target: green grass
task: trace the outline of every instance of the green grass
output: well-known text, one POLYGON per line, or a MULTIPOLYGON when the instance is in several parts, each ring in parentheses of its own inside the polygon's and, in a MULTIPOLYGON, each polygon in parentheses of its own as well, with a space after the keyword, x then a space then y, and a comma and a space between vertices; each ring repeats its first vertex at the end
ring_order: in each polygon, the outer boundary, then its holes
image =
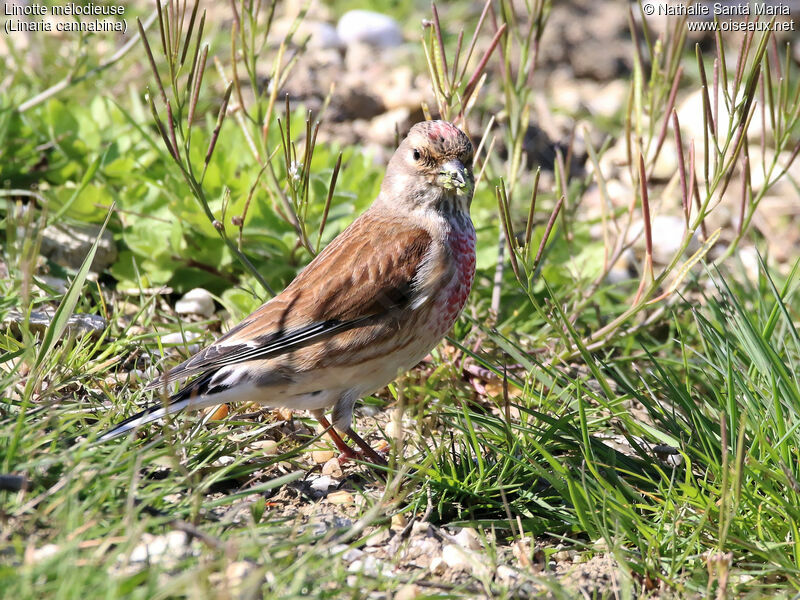
MULTIPOLYGON (((525 532, 569 539, 589 552, 599 539, 640 577, 663 580, 680 591, 701 593, 707 582, 708 553, 728 553, 729 587, 733 594, 772 580, 777 588, 798 586, 798 558, 795 534, 798 524, 798 362, 800 355, 796 326, 798 302, 797 265, 780 291, 763 272, 758 285, 734 285, 717 274, 716 289, 698 296, 700 302, 677 305, 671 318, 677 330, 661 342, 639 336, 629 354, 617 351, 590 357, 592 375, 576 378, 564 370, 535 364, 526 378, 508 377, 508 387, 521 389, 521 396, 492 406, 465 401, 461 410, 444 409, 439 415, 445 430, 455 431, 455 441, 439 445, 422 437, 420 446, 437 457, 419 479, 421 489, 431 488, 438 520, 486 528, 516 529, 506 516, 519 517, 525 532), (651 449, 659 443, 675 449, 683 462, 676 467, 651 449), (603 440, 613 432, 628 440, 629 450, 623 454, 603 440), (506 406, 518 412, 519 418, 504 418, 506 406), (634 415, 628 410, 634 403, 641 408, 634 415)), ((487 361, 486 366, 502 372, 502 363, 487 361)))
MULTIPOLYGON (((678 593, 702 593, 709 580, 708 555, 722 554, 730 593, 799 586, 798 547, 793 537, 798 526, 798 426, 800 345, 795 324, 800 280, 796 270, 779 289, 763 272, 758 284, 736 284, 716 273, 717 288, 696 296, 702 301, 677 305, 669 319, 675 327, 660 340, 639 336, 628 353, 618 351, 592 356, 592 369, 580 375, 567 368, 538 365, 507 370, 508 397, 474 399, 467 386, 452 386, 453 369, 445 362, 422 382, 407 381, 404 394, 428 400, 409 409, 420 429, 410 435, 408 455, 396 495, 382 496, 380 482, 366 485, 364 505, 350 517, 354 521, 364 516, 383 528, 393 512, 422 513, 431 500, 433 524, 469 526, 494 535, 500 547, 522 535, 567 542, 587 557, 609 550, 637 581, 662 581, 678 593), (670 445, 683 460, 677 467, 652 450, 654 444, 670 445), (625 453, 608 443, 612 433, 629 440, 625 453)), ((251 561, 253 582, 265 594, 328 596, 317 584, 321 579, 341 593, 351 587, 341 561, 328 555, 337 541, 330 531, 317 536, 263 503, 275 489, 304 476, 309 466, 294 452, 269 459, 246 446, 268 434, 269 424, 234 418, 204 426, 194 418, 181 421, 178 430, 151 427, 145 439, 100 445, 65 443, 77 433, 89 436, 126 409, 125 403, 109 408, 107 396, 136 400, 135 382, 109 391, 101 383, 116 367, 96 369, 103 356, 123 355, 148 341, 122 338, 91 343, 84 340, 58 344, 47 354, 38 377, 13 371, 3 376, 5 415, 2 424, 4 470, 25 475, 30 489, 20 494, 3 493, 4 538, 3 587, 17 597, 78 597, 85 595, 152 597, 217 594, 207 578, 233 562, 251 561), (164 563, 125 569, 126 559, 145 533, 164 533, 184 522, 192 523, 212 541, 192 543, 192 555, 164 563), (48 389, 31 391, 22 429, 17 428, 23 383, 48 381, 48 389), (54 555, 34 562, 31 551, 55 543, 54 555), (240 520, 225 518, 236 509, 240 520)), ((397 579, 363 576, 351 590, 396 588, 397 579)), ((505 353, 485 351, 482 364, 501 373, 505 353)), ((514 344, 495 331, 486 330, 487 344, 514 344)), ((284 437, 280 451, 293 451, 297 444, 284 437)), ((13 353, 18 346, 6 336, 3 351, 13 353)), ((493 594, 503 594, 503 588, 489 584, 493 594)), ((348 541, 358 546, 362 534, 348 541)))
MULTIPOLYGON (((424 46, 438 112, 453 118, 463 110, 484 129, 497 116, 475 165, 485 173, 471 209, 478 233, 478 275, 469 304, 450 337, 427 362, 366 403, 390 413, 404 407, 407 431, 402 443, 385 433, 388 417, 359 419, 363 433, 395 443, 387 481, 354 466, 346 474, 353 502, 342 507, 304 497, 304 481, 317 475, 307 453, 318 443, 302 414, 292 424, 239 406, 222 422, 193 416, 147 427, 137 439, 94 444, 97 434, 153 399, 142 392, 142 379, 216 337, 228 320, 186 321, 169 308, 181 291, 203 284, 214 292, 234 322, 267 297, 266 286, 280 289, 375 196, 383 172, 357 147, 307 143, 314 126, 302 107, 282 105, 264 85, 215 131, 227 86, 210 65, 214 55, 230 78, 230 32, 210 21, 201 42, 209 41, 209 61, 202 86, 189 85, 191 54, 202 46, 196 24, 170 38, 177 47, 189 39, 189 63, 163 51, 157 24, 147 30, 156 72, 140 43, 110 69, 91 71, 108 56, 91 44, 74 64, 60 60, 48 73, 27 69, 24 54, 11 54, 11 85, 0 93, 0 148, 2 259, 9 276, 0 280, 0 319, 22 312, 22 323, 0 329, 0 473, 22 477, 22 491, 0 491, 0 590, 13 598, 364 597, 371 592, 387 597, 408 582, 419 581, 424 597, 512 597, 545 593, 567 598, 575 595, 554 561, 561 547, 578 552, 575 568, 597 557, 612 556, 618 590, 602 584, 586 592, 601 597, 787 595, 800 589, 800 291, 800 264, 762 264, 754 277, 733 256, 740 242, 763 242, 747 227, 770 188, 730 178, 744 164, 772 173, 771 184, 784 175, 772 164, 750 164, 750 149, 736 133, 751 119, 769 124, 773 149, 791 153, 799 119, 796 68, 784 79, 760 76, 777 59, 767 38, 753 37, 737 74, 730 69, 719 101, 735 108, 729 128, 695 141, 698 183, 675 176, 668 191, 648 177, 661 131, 688 150, 667 100, 674 81, 682 91, 696 90, 714 58, 739 52, 727 42, 707 53, 687 47, 678 27, 657 41, 646 31, 632 76, 630 100, 608 124, 631 149, 632 163, 612 176, 629 184, 632 204, 620 207, 607 200, 601 217, 588 219, 581 204, 596 186, 605 201, 608 174, 599 169, 603 148, 588 148, 587 173, 570 173, 562 156, 540 191, 538 176, 524 168, 523 142, 530 119, 530 73, 536 73, 535 49, 550 8, 533 2, 528 15, 511 14, 509 2, 499 2, 496 17, 508 27, 504 36, 483 24, 480 51, 464 56, 480 12, 441 7, 442 23, 426 28, 424 46), (425 517, 441 531, 473 526, 485 542, 480 557, 489 569, 449 581, 409 567, 391 575, 349 569, 341 554, 391 526, 401 515, 408 520, 425 517), (652 268, 652 240, 645 234, 641 279, 608 284, 607 274, 624 248, 614 240, 634 219, 671 211, 669 203, 695 205, 674 261, 652 268), (84 266, 72 271, 38 258, 39 242, 46 224, 104 222, 122 250, 116 262, 95 280, 84 266), (694 233, 703 231, 723 189, 742 211, 744 227, 720 234, 729 246, 713 255, 714 231, 693 258, 684 251, 694 233), (192 543, 177 555, 140 561, 144 540, 188 531, 192 543), (109 326, 97 337, 68 335, 65 321, 72 312, 101 315, 109 326), (22 112, 19 106, 69 73, 87 77, 22 112), (459 67, 444 75, 438 65, 456 66, 454 20, 468 20, 459 67), (30 311, 58 307, 49 328, 38 331, 24 318, 30 311), (70 291, 60 295, 41 279, 48 274, 70 279, 70 291), (177 331, 199 338, 165 348, 161 336, 177 331), (173 133, 154 73, 158 73, 175 118, 173 133), (518 570, 513 586, 494 574, 499 565, 518 570), (275 439, 279 455, 265 455, 253 443, 275 439), (487 50, 487 83, 480 88, 478 62, 487 50), (498 272, 498 240, 506 249, 498 272), (174 133, 178 158, 168 151, 174 133)), ((262 62, 277 79, 293 76, 291 58, 273 64, 277 43, 264 48, 245 39, 238 73, 243 85, 257 83, 248 67, 262 62)), ((237 5, 246 30, 266 28, 265 18, 237 5)), ((391 13, 430 18, 423 10, 386 4, 391 13)), ((402 545, 388 562, 404 568, 402 545)))

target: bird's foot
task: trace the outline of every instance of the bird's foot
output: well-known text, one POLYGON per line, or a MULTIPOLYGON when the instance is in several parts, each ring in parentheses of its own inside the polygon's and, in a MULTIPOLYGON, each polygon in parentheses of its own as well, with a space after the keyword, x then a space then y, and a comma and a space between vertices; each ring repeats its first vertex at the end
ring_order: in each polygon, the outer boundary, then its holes
POLYGON ((346 464, 348 461, 353 460, 370 463, 380 466, 388 466, 388 463, 384 457, 374 449, 370 448, 370 453, 363 450, 355 450, 347 446, 347 451, 342 450, 338 458, 339 464, 342 465, 346 464))
POLYGON ((357 453, 361 459, 379 466, 388 466, 388 463, 384 457, 375 450, 351 428, 346 429, 347 436, 355 442, 362 449, 357 453))
POLYGON ((352 448, 346 443, 324 415, 315 414, 315 416, 322 426, 323 426, 340 453, 338 459, 340 464, 344 464, 350 460, 354 460, 371 463, 380 466, 388 466, 387 460, 377 452, 351 428, 346 429, 347 436, 353 440, 362 449, 357 451, 352 448))

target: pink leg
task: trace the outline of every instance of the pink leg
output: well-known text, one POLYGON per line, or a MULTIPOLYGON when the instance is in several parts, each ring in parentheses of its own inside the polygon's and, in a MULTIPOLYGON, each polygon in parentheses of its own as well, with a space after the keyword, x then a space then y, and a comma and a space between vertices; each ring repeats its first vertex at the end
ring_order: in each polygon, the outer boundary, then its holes
POLYGON ((388 464, 384 458, 379 454, 362 438, 350 427, 346 431, 347 436, 351 438, 361 449, 361 453, 370 459, 370 461, 377 465, 383 466, 387 466, 388 464))
POLYGON ((343 464, 350 459, 368 459, 368 461, 381 466, 387 466, 386 460, 382 457, 362 438, 351 428, 347 429, 346 434, 361 448, 361 452, 356 452, 349 446, 344 441, 335 429, 321 411, 314 411, 312 414, 325 429, 332 439, 340 453, 339 461, 343 464))
POLYGON ((355 459, 359 457, 358 453, 348 446, 326 418, 320 411, 319 415, 315 412, 314 416, 330 436, 340 453, 339 461, 342 463, 349 459, 355 459))

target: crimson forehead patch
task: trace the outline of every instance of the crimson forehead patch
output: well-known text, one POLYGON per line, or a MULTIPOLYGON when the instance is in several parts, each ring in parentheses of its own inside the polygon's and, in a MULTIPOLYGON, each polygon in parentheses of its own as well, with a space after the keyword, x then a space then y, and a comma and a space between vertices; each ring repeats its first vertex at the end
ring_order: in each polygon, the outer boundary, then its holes
POLYGON ((442 138, 454 137, 456 138, 462 134, 460 130, 448 122, 438 121, 429 122, 428 131, 428 136, 430 140, 434 141, 441 137, 442 138))

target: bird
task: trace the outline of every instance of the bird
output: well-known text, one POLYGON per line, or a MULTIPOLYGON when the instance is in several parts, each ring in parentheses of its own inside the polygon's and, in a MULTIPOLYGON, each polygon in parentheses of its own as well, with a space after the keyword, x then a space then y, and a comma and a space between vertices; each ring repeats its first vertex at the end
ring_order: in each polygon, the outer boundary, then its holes
POLYGON ((342 460, 353 458, 384 465, 384 459, 352 429, 353 412, 356 401, 379 390, 421 361, 448 333, 466 303, 474 278, 476 233, 469 213, 474 191, 473 144, 463 131, 448 121, 430 120, 415 124, 390 158, 380 190, 370 207, 329 243, 288 286, 214 342, 147 384, 145 390, 159 391, 162 400, 112 427, 96 439, 100 442, 111 440, 171 414, 233 402, 254 402, 267 407, 308 410, 333 439, 342 460), (345 443, 341 433, 358 445, 360 453, 345 443), (332 408, 331 422, 325 412, 332 408), (178 382, 182 387, 170 394, 178 382))

